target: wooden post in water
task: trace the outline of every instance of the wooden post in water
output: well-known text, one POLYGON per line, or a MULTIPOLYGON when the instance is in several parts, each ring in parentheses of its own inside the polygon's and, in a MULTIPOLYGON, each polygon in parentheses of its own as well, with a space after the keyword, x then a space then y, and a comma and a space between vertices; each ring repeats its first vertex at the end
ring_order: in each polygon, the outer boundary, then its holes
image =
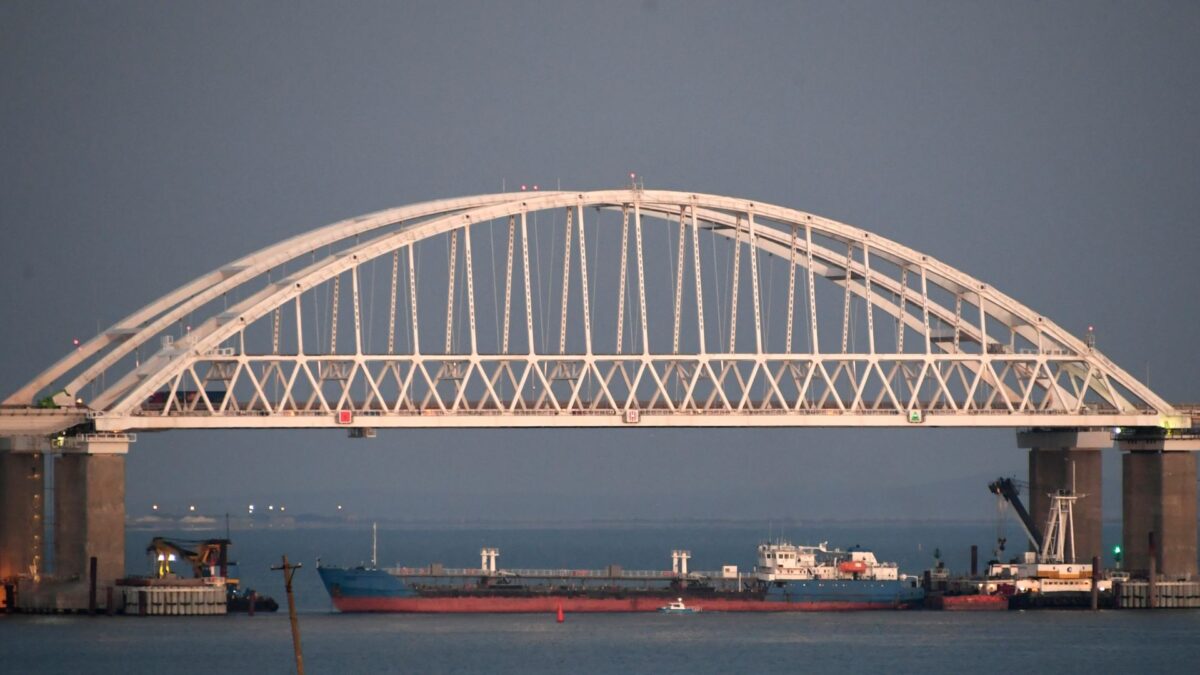
POLYGON ((282 555, 282 566, 271 567, 272 570, 282 570, 284 575, 286 592, 287 595, 296 666, 298 675, 304 675, 303 659, 296 611, 292 586, 292 580, 295 570, 301 568, 302 564, 290 565, 286 555, 282 555))
POLYGON ((1148 591, 1147 607, 1154 610, 1157 606, 1157 600, 1156 596, 1157 586, 1156 582, 1157 574, 1157 560, 1155 540, 1155 534, 1152 530, 1148 535, 1149 565, 1147 592, 1148 591))
POLYGON ((93 615, 96 613, 97 605, 97 557, 91 556, 89 566, 89 591, 88 612, 93 615))
POLYGON ((1099 609, 1099 589, 1098 585, 1100 570, 1100 561, 1099 556, 1093 556, 1092 561, 1091 590, 1091 608, 1094 612, 1099 609))

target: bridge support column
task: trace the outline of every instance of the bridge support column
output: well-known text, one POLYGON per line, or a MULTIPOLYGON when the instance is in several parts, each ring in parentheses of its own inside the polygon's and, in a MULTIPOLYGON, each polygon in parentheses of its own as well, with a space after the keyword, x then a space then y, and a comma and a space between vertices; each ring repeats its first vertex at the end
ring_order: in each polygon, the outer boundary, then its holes
POLYGON ((96 586, 100 593, 117 579, 124 576, 125 520, 125 455, 128 450, 129 438, 122 436, 81 441, 65 450, 55 463, 55 524, 55 578, 68 585, 58 592, 57 604, 61 608, 82 608, 87 606, 91 558, 96 557, 96 586))
POLYGON ((1074 541, 1067 540, 1068 557, 1073 543, 1076 561, 1087 561, 1102 554, 1102 458, 1100 450, 1113 446, 1109 431, 1066 430, 1018 432, 1018 446, 1029 450, 1030 516, 1039 529, 1044 529, 1050 505, 1050 495, 1060 490, 1073 490, 1077 494, 1084 495, 1074 506, 1074 541))
MULTIPOLYGON (((33 576, 41 573, 43 565, 44 513, 44 452, 50 446, 45 439, 29 437, 0 438, 0 580, 22 576, 33 576)), ((0 591, 0 605, 4 602, 0 591)))
MULTIPOLYGON (((1146 576, 1150 568, 1149 534, 1154 532, 1156 566, 1158 573, 1166 579, 1194 579, 1197 575, 1197 461, 1193 447, 1183 447, 1169 440, 1161 440, 1147 448, 1145 442, 1121 442, 1123 470, 1123 537, 1124 565, 1133 575, 1146 576)), ((1196 441, 1183 442, 1195 446, 1196 441)))

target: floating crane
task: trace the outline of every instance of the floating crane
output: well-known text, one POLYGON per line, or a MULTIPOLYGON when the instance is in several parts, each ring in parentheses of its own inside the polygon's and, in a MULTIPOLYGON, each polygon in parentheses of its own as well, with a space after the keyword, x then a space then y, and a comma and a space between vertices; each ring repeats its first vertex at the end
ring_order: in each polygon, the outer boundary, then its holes
POLYGON ((161 537, 155 537, 147 548, 155 568, 155 575, 159 578, 164 578, 175 574, 170 563, 176 561, 185 562, 191 566, 193 578, 228 577, 228 548, 231 543, 229 539, 183 540, 172 540, 161 537), (195 551, 185 546, 195 546, 195 551))
POLYGON ((174 540, 156 536, 146 549, 151 558, 156 579, 176 578, 180 576, 172 568, 172 562, 187 563, 191 567, 193 578, 217 580, 223 583, 226 589, 227 606, 229 611, 277 611, 278 605, 272 598, 259 595, 251 589, 239 589, 239 579, 229 577, 229 567, 237 564, 228 560, 228 549, 231 544, 230 539, 174 540))
POLYGON ((1044 528, 1039 530, 1019 497, 1017 480, 1001 478, 989 484, 989 490, 1005 503, 1012 505, 1033 549, 1009 563, 995 562, 988 566, 988 587, 999 590, 1007 586, 1011 595, 1009 606, 1017 608, 1051 606, 1087 606, 1090 598, 1093 607, 1097 607, 1099 593, 1111 593, 1112 581, 1095 577, 1092 563, 1076 561, 1074 537, 1073 507, 1076 501, 1086 495, 1076 494, 1073 490, 1061 489, 1049 494, 1050 502, 1044 528))

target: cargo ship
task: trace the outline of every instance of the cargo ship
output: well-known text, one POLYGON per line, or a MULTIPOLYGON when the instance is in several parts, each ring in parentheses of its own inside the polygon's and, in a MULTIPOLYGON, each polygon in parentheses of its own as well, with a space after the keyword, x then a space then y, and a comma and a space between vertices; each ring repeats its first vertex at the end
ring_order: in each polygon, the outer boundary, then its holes
POLYGON ((830 549, 826 543, 808 547, 779 540, 758 545, 756 566, 750 573, 739 572, 736 566, 726 565, 718 572, 689 571, 690 551, 672 551, 672 570, 626 570, 615 564, 602 569, 504 569, 497 567, 499 549, 483 547, 480 568, 450 569, 436 563, 420 568, 334 567, 318 564, 318 571, 336 609, 342 612, 464 613, 655 612, 673 600, 701 612, 828 611, 899 609, 919 606, 925 594, 917 579, 900 573, 895 563, 879 562, 871 551, 830 549))

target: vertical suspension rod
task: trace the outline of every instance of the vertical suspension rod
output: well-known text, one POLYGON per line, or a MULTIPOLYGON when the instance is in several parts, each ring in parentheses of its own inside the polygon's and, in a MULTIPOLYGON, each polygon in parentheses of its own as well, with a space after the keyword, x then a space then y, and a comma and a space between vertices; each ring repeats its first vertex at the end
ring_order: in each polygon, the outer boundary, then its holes
POLYGON ((907 312, 908 302, 907 298, 908 284, 908 269, 905 267, 901 269, 900 286, 900 295, 897 302, 899 311, 897 321, 897 354, 904 354, 905 332, 905 319, 908 317, 907 312))
POLYGON ((448 291, 445 340, 445 353, 450 354, 452 350, 453 326, 453 312, 454 308, 457 252, 458 230, 453 229, 450 234, 450 246, 448 262, 448 291))
POLYGON ((735 235, 733 240, 734 250, 734 257, 731 284, 729 350, 731 354, 736 352, 737 315, 740 279, 740 262, 741 248, 740 244, 741 218, 739 214, 735 221, 735 235))
POLYGON ((413 241, 407 247, 408 278, 410 301, 411 326, 413 343, 413 353, 415 357, 421 354, 419 334, 417 294, 416 269, 414 254, 414 250, 417 242, 413 241))
POLYGON ((528 347, 529 354, 532 355, 536 353, 533 328, 530 280, 530 271, 527 220, 527 212, 522 209, 520 224, 522 247, 523 273, 525 306, 528 347))
POLYGON ((362 353, 362 342, 361 317, 358 266, 351 267, 351 275, 352 297, 354 319, 355 341, 355 353, 361 355, 362 353))
POLYGON ((573 211, 569 206, 566 210, 565 226, 561 302, 559 348, 559 355, 565 354, 565 350, 569 305, 570 257, 572 245, 573 211))
POLYGON ((277 307, 273 312, 272 329, 272 354, 278 355, 279 351, 280 333, 280 322, 281 308, 277 307))
POLYGON ((622 354, 625 308, 625 300, 627 280, 629 217, 628 204, 622 206, 622 231, 618 297, 618 310, 616 344, 615 354, 622 354))
POLYGON ((643 240, 642 224, 640 210, 640 201, 634 201, 634 214, 637 260, 639 306, 642 342, 642 351, 644 355, 649 352, 646 299, 644 269, 643 240))
POLYGON ((395 353, 395 334, 397 314, 398 294, 399 254, 399 249, 393 251, 391 272, 390 287, 389 326, 388 333, 387 354, 391 355, 395 353))
POLYGON ((509 216, 508 223, 508 236, 505 284, 505 296, 502 345, 502 354, 508 354, 509 348, 511 309, 512 281, 515 225, 515 216, 509 216))
POLYGON ((699 354, 706 354, 703 303, 703 294, 698 224, 695 201, 691 205, 691 215, 694 269, 697 310, 697 321, 699 341, 699 354))
POLYGON ((805 228, 806 240, 806 255, 807 269, 806 269, 810 327, 811 353, 815 355, 820 353, 814 282, 814 262, 811 224, 806 224, 805 228))
POLYGON ((925 345, 925 352, 927 356, 932 354, 932 345, 931 330, 929 316, 929 303, 927 277, 926 269, 922 265, 921 274, 922 310, 925 345))
MULTIPOLYGON (((976 295, 978 301, 979 321, 979 339, 980 359, 982 366, 978 380, 996 386, 1000 384, 994 380, 992 374, 993 370, 990 365, 991 359, 989 355, 986 328, 986 318, 985 299, 981 289, 976 295)), ((1023 408, 1028 405, 1037 379, 1038 369, 1036 365, 1030 375, 1030 384, 1026 394, 1021 399, 1020 404, 1023 408)), ((1047 387, 1047 397, 1050 397, 1050 387, 1047 387)), ((968 406, 971 401, 967 401, 968 406)))
POLYGON ((982 356, 986 357, 987 351, 986 314, 985 307, 985 299, 981 290, 977 295, 978 300, 980 343, 980 352, 982 356))
POLYGON ((845 264, 843 320, 843 326, 841 348, 841 353, 844 354, 848 353, 849 341, 850 319, 850 314, 852 295, 850 286, 852 278, 852 264, 853 244, 848 242, 845 264))
POLYGON ((870 264, 869 244, 864 241, 863 246, 864 282, 865 292, 864 297, 864 301, 866 305, 868 336, 869 353, 875 354, 875 345, 873 315, 872 288, 872 274, 870 264))
POLYGON ((593 350, 592 345, 589 292, 584 212, 582 201, 576 206, 579 235, 580 267, 581 276, 582 308, 584 323, 586 354, 591 355, 593 350))
POLYGON ((961 293, 956 293, 955 312, 955 322, 953 340, 954 354, 960 353, 960 338, 962 315, 962 297, 961 293))
POLYGON ((789 254, 789 281, 787 305, 786 337, 785 354, 792 354, 794 308, 796 273, 797 226, 793 223, 791 227, 791 236, 789 254))
POLYGON ((685 258, 686 228, 685 219, 686 207, 681 207, 679 214, 679 238, 678 243, 674 301, 673 350, 673 354, 679 354, 680 331, 682 298, 683 273, 685 258))
POLYGON ((471 241, 471 230, 469 225, 463 228, 466 283, 470 340, 471 354, 478 354, 475 303, 473 285, 473 267, 471 241))
POLYGON ((302 321, 302 310, 300 297, 298 294, 295 299, 296 328, 297 346, 297 355, 305 355, 304 347, 302 321))
POLYGON ((338 309, 340 302, 340 275, 334 277, 333 290, 333 297, 331 307, 331 333, 329 354, 336 354, 338 314, 338 309))
POLYGON ((756 353, 763 354, 763 340, 761 320, 761 308, 758 269, 757 238, 754 214, 752 210, 748 213, 749 243, 748 249, 751 261, 752 293, 754 309, 756 344, 756 353))

